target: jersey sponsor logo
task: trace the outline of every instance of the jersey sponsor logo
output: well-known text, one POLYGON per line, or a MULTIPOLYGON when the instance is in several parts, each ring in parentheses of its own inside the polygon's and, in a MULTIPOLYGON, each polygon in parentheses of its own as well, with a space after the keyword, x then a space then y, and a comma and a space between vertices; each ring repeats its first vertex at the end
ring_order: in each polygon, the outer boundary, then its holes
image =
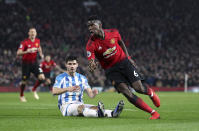
POLYGON ((111 44, 115 44, 115 39, 113 37, 110 41, 111 44))
POLYGON ((111 54, 116 50, 116 46, 112 47, 114 48, 110 48, 106 50, 103 54, 103 56, 105 56, 111 54))
POLYGON ((28 45, 28 47, 31 47, 31 45, 28 45))
POLYGON ((91 52, 89 51, 87 51, 87 57, 90 57, 91 56, 91 52))

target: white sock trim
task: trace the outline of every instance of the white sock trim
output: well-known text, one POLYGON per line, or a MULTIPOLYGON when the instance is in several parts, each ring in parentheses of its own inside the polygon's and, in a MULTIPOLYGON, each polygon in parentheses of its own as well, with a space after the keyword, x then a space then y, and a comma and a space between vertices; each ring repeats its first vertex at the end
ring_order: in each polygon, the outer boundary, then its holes
POLYGON ((151 114, 153 114, 155 111, 156 110, 152 110, 151 114))

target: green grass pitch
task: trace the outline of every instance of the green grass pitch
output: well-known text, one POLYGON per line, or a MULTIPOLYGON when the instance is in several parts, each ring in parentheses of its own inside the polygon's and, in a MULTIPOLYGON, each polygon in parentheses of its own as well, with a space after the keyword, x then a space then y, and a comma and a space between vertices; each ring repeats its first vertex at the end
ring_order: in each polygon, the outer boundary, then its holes
POLYGON ((161 120, 149 120, 150 115, 136 108, 127 101, 121 94, 113 93, 102 93, 98 95, 95 99, 89 99, 85 93, 84 99, 84 103, 95 104, 95 106, 100 99, 105 105, 105 109, 113 109, 116 105, 119 100, 123 99, 125 102, 125 107, 120 117, 118 118, 96 118, 74 117, 63 117, 57 107, 57 96, 53 96, 49 93, 39 93, 40 97, 39 101, 34 99, 32 93, 24 93, 28 101, 27 103, 21 103, 19 100, 19 93, 0 93, 0 131, 80 131, 146 131, 199 131, 199 94, 195 93, 186 93, 174 92, 170 93, 166 92, 162 92, 158 93, 161 100, 161 105, 159 109, 155 108, 151 101, 148 97, 143 95, 139 95, 147 103, 153 108, 159 112, 161 116, 161 120))

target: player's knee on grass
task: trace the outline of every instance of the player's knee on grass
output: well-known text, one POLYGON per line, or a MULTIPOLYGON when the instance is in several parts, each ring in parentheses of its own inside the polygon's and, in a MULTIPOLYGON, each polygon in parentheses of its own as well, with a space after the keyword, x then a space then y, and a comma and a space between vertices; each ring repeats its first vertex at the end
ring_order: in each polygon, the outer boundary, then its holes
POLYGON ((44 74, 39 74, 38 77, 39 80, 44 81, 45 79, 45 78, 44 74))
POLYGON ((82 116, 83 116, 83 111, 85 107, 84 105, 79 105, 77 109, 79 115, 82 116))
POLYGON ((136 80, 133 84, 132 82, 132 86, 136 92, 143 94, 147 94, 147 87, 143 85, 141 81, 139 79, 137 82, 136 80))

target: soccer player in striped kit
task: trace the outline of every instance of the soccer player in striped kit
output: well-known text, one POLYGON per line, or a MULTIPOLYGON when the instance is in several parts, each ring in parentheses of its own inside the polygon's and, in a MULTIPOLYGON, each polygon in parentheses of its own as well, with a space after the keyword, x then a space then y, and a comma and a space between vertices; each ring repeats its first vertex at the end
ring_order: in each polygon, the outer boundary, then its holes
POLYGON ((63 116, 74 116, 95 117, 118 117, 122 111, 124 104, 122 100, 120 101, 119 102, 115 109, 116 110, 105 110, 102 102, 98 102, 98 106, 88 104, 84 104, 83 99, 83 95, 84 89, 87 93, 87 94, 90 98, 94 98, 98 93, 98 89, 92 89, 89 85, 86 77, 76 72, 77 66, 78 68, 78 63, 77 58, 73 56, 70 56, 66 58, 65 64, 66 68, 66 72, 63 73, 57 76, 54 84, 52 92, 54 95, 58 95, 58 106, 63 116))

